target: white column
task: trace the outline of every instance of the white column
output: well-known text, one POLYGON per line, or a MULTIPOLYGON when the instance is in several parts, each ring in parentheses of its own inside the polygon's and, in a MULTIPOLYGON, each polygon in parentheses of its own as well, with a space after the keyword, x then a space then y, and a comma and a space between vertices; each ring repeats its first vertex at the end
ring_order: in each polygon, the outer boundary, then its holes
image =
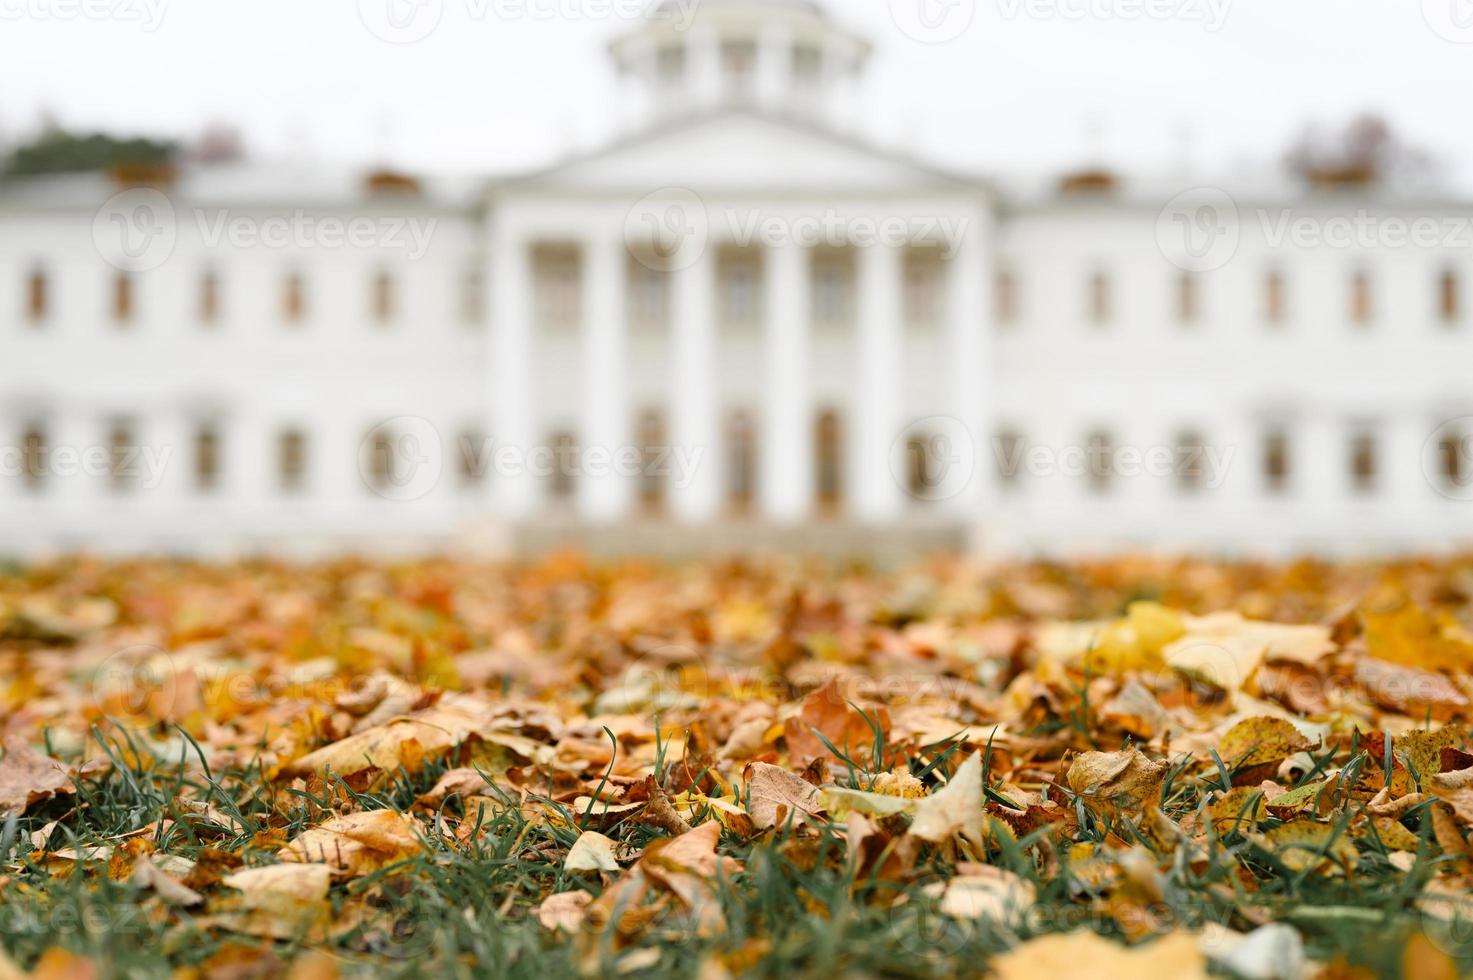
POLYGON ((759 104, 767 109, 778 109, 783 108, 792 93, 793 41, 790 29, 780 23, 765 26, 758 40, 756 75, 756 91, 759 104))
POLYGON ((276 419, 247 410, 245 405, 248 395, 235 405, 221 424, 223 469, 220 495, 232 501, 232 532, 243 542, 261 541, 269 529, 264 522, 279 513, 281 496, 279 465, 279 446, 280 428, 276 419))
POLYGON ((761 500, 763 515, 771 520, 793 522, 805 519, 812 510, 814 474, 813 428, 809 380, 810 340, 809 336, 808 255, 802 247, 786 241, 769 249, 765 257, 766 299, 765 378, 767 397, 760 441, 762 449, 761 500))
POLYGON ((501 221, 493 232, 491 281, 493 321, 492 366, 493 403, 491 475, 501 518, 513 520, 527 517, 536 505, 537 482, 526 466, 536 441, 531 375, 534 369, 532 343, 532 267, 530 242, 501 221), (521 462, 517 466, 500 466, 504 452, 508 463, 521 462))
POLYGON ((951 364, 950 399, 952 414, 971 436, 970 457, 974 462, 971 480, 945 504, 958 515, 974 521, 986 518, 982 511, 992 494, 991 482, 986 478, 986 458, 992 438, 992 331, 990 301, 992 284, 990 246, 991 230, 987 212, 980 208, 963 214, 967 224, 947 262, 946 279, 948 285, 947 320, 947 347, 951 364))
POLYGON ((627 385, 628 371, 625 292, 628 253, 620 237, 612 234, 592 237, 583 244, 583 262, 587 285, 581 348, 583 356, 583 413, 579 440, 585 467, 577 484, 582 515, 593 521, 615 521, 627 514, 631 480, 615 471, 620 451, 630 445, 627 385))
POLYGON ((671 509, 678 519, 693 522, 708 521, 718 517, 722 492, 715 297, 716 251, 714 244, 707 244, 690 265, 672 272, 673 305, 671 431, 674 452, 669 487, 671 509))
POLYGON ((1322 535, 1326 529, 1333 529, 1344 512, 1344 503, 1350 494, 1349 445, 1350 427, 1327 407, 1315 405, 1301 416, 1291 435, 1291 481, 1289 490, 1293 508, 1297 543, 1301 548, 1322 535))
POLYGON ((854 437, 851 441, 851 468, 856 514, 862 522, 883 522, 897 518, 905 508, 906 488, 897 474, 905 474, 904 446, 896 443, 905 427, 902 398, 903 346, 902 249, 886 243, 858 249, 857 383, 853 388, 854 437))
POLYGON ((721 102, 723 81, 722 76, 720 37, 712 28, 699 27, 689 31, 686 52, 688 78, 696 109, 709 109, 721 102))

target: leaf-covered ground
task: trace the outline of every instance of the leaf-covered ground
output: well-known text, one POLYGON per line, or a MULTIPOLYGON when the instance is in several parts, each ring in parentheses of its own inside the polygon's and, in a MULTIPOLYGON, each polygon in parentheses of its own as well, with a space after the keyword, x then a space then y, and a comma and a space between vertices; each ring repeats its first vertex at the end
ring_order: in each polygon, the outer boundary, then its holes
POLYGON ((889 573, 794 562, 598 566, 563 557, 528 566, 85 563, 0 571, 0 977, 179 976, 726 976, 1453 977, 1473 966, 1473 744, 1473 561, 1282 567, 1129 561, 1077 566, 968 566, 944 561, 889 573))

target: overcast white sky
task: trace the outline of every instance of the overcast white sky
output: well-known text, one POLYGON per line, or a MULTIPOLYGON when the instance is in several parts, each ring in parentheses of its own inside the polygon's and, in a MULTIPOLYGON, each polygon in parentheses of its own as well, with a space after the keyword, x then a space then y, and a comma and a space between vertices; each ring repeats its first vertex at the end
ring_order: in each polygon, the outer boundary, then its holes
MULTIPOLYGON (((1341 120, 1365 108, 1383 113, 1413 142, 1464 173, 1473 167, 1473 131, 1467 106, 1473 87, 1473 42, 1473 16, 1473 0, 824 0, 828 10, 875 40, 876 52, 866 90, 869 135, 883 142, 907 142, 943 163, 983 173, 1072 166, 1084 156, 1094 130, 1107 158, 1117 165, 1162 170, 1180 157, 1180 134, 1189 126, 1198 162, 1210 169, 1272 159, 1309 120, 1341 120), (948 44, 921 44, 898 29, 891 7, 926 2, 974 6, 971 27, 948 44)), ((418 44, 391 46, 365 29, 358 7, 389 0, 0 0, 0 129, 10 137, 33 128, 43 106, 69 126, 187 137, 213 119, 237 123, 259 156, 305 149, 319 157, 450 173, 498 172, 543 161, 567 148, 592 142, 604 131, 614 90, 602 43, 630 25, 607 11, 610 0, 519 0, 546 16, 503 17, 487 11, 508 0, 444 0, 440 27, 418 44), (80 2, 107 16, 76 10, 80 2)))

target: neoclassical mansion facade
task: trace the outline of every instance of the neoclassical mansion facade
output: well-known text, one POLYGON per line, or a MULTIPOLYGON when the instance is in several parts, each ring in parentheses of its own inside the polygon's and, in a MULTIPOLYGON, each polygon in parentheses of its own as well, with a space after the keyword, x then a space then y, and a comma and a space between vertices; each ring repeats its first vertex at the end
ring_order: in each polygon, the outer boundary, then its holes
POLYGON ((1372 179, 1323 180, 1269 192, 1195 180, 1147 188, 1101 170, 1076 174, 1039 194, 936 168, 853 135, 854 89, 872 49, 816 3, 799 0, 705 0, 691 25, 656 14, 611 45, 626 132, 606 146, 534 173, 471 183, 382 172, 346 177, 296 165, 192 164, 0 183, 0 557, 77 550, 219 554, 469 549, 525 551, 572 543, 601 551, 784 548, 885 553, 956 547, 991 553, 1068 553, 1152 549, 1240 553, 1400 551, 1452 547, 1473 535, 1472 207, 1446 196, 1399 194, 1372 179))

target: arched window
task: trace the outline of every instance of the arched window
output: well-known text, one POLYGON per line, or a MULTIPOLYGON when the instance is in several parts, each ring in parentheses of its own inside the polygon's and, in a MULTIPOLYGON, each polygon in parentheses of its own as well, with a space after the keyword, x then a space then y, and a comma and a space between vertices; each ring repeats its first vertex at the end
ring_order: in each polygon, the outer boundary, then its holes
POLYGON ((663 414, 654 408, 641 413, 638 422, 637 444, 640 449, 641 457, 638 494, 641 508, 646 514, 657 515, 664 512, 667 498, 668 447, 663 414))
POLYGON ((756 494, 756 469, 757 461, 756 438, 751 415, 743 409, 732 413, 728 425, 728 499, 731 510, 736 514, 743 515, 750 513, 754 505, 756 494))
POLYGON ((840 513, 843 503, 842 433, 840 418, 832 410, 822 412, 817 418, 815 426, 815 491, 820 512, 829 515, 840 513))

